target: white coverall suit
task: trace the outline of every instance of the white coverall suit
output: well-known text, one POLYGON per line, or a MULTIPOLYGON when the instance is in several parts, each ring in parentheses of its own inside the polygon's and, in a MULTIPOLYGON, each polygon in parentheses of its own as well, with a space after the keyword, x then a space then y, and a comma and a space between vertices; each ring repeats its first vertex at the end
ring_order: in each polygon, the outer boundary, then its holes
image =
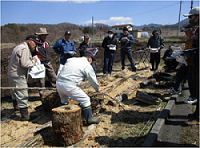
POLYGON ((96 75, 92 67, 88 61, 86 57, 77 57, 79 58, 74 57, 74 58, 67 59, 66 63, 65 64, 57 77, 56 86, 62 103, 68 103, 69 99, 72 99, 80 103, 80 106, 83 108, 87 107, 91 105, 91 102, 89 96, 77 85, 79 84, 87 78, 92 86, 96 91, 99 91, 99 83, 97 82, 96 75))

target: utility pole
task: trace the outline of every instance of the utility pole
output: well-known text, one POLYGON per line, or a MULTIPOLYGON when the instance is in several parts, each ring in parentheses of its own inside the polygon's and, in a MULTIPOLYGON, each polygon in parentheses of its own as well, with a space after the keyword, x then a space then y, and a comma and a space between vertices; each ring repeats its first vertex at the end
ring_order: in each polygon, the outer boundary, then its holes
POLYGON ((93 15, 92 17, 92 39, 94 34, 94 33, 93 20, 93 15))
POLYGON ((177 36, 181 35, 180 34, 180 21, 181 9, 182 1, 180 1, 180 4, 179 15, 178 25, 177 36))
POLYGON ((191 7, 190 7, 192 10, 193 6, 193 0, 191 0, 191 7))

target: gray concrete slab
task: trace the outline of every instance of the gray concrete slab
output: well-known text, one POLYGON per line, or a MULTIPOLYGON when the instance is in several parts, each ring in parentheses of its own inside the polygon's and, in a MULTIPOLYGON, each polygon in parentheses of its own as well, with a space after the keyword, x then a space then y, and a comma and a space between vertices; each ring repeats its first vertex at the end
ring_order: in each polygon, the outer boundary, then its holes
POLYGON ((162 127, 158 136, 156 144, 153 145, 158 146, 180 146, 181 131, 183 126, 184 126, 184 122, 188 120, 188 114, 191 113, 192 113, 192 105, 186 104, 183 101, 187 99, 189 96, 189 91, 187 90, 183 90, 181 95, 176 98, 176 101, 171 111, 170 109, 170 113, 169 115, 165 121, 165 123, 162 127))
POLYGON ((157 120, 145 141, 143 145, 144 147, 159 146, 180 146, 180 139, 182 127, 183 123, 188 120, 188 114, 191 113, 192 113, 192 106, 183 102, 185 100, 189 97, 189 93, 188 89, 184 89, 186 90, 182 90, 182 94, 178 96, 179 95, 173 95, 162 112, 160 116, 157 120))

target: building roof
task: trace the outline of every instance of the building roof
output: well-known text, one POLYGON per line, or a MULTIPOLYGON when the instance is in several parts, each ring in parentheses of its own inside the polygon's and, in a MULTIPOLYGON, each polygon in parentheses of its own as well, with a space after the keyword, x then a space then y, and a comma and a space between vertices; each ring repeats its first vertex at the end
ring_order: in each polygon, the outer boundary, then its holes
POLYGON ((120 25, 116 25, 112 26, 112 28, 121 27, 129 26, 133 27, 133 25, 131 24, 122 24, 120 25))
POLYGON ((142 30, 133 30, 133 32, 142 32, 142 30))

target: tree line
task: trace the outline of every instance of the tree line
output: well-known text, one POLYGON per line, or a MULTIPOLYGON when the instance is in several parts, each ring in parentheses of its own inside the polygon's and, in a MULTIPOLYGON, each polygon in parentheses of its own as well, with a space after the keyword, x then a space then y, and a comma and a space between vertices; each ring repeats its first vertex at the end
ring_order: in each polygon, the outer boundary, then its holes
MULTIPOLYGON (((20 24, 10 23, 3 26, 1 26, 1 43, 15 43, 17 44, 23 42, 27 36, 35 33, 38 28, 43 27, 47 28, 48 33, 50 34, 48 37, 48 42, 51 44, 55 43, 57 40, 63 38, 65 31, 71 31, 72 35, 71 36, 72 40, 77 41, 81 38, 79 37, 82 36, 87 33, 88 34, 92 36, 93 40, 103 40, 108 30, 112 29, 112 27, 104 24, 98 23, 93 26, 83 26, 69 23, 51 24, 20 24)), ((160 25, 160 29, 162 30, 162 35, 176 35, 177 33, 177 25, 160 25)), ((155 28, 154 26, 148 27, 144 27, 139 30, 146 31, 150 34, 155 28)), ((136 26, 134 27, 138 29, 136 26)))
POLYGON ((35 34, 35 33, 38 28, 43 27, 47 28, 47 30, 49 34, 48 39, 49 43, 53 43, 57 41, 59 39, 63 38, 64 36, 65 31, 71 31, 72 35, 71 36, 72 39, 77 40, 82 36, 87 33, 87 34, 91 35, 93 34, 96 39, 102 39, 105 35, 106 32, 111 29, 111 27, 107 25, 101 24, 96 24, 92 27, 93 26, 81 26, 69 23, 51 24, 17 24, 13 23, 11 24, 7 24, 3 26, 1 26, 1 43, 19 43, 25 40, 26 36, 33 34, 35 34))

